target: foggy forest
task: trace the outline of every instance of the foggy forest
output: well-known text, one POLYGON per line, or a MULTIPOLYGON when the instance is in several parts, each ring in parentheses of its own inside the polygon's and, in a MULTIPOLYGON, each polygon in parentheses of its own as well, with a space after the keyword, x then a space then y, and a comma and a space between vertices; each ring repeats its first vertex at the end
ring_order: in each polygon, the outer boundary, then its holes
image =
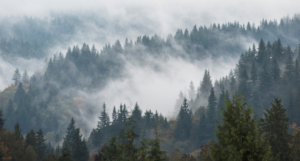
POLYGON ((244 2, 235 0, 226 1, 150 1, 136 2, 131 0, 103 2, 94 0, 84 3, 83 1, 31 0, 25 1, 14 0, 0 3, 0 161, 300 161, 300 2, 292 0, 282 1, 260 1, 256 0, 244 2))

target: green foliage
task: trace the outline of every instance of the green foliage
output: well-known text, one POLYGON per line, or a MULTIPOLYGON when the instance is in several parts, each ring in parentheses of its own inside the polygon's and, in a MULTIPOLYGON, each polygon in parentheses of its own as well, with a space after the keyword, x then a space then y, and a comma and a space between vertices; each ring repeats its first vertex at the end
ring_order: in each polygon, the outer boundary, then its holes
POLYGON ((110 161, 116 161, 123 160, 125 156, 124 151, 121 146, 116 136, 112 136, 109 141, 109 144, 107 146, 106 145, 102 154, 105 159, 105 160, 110 161))
POLYGON ((260 121, 261 131, 265 133, 266 134, 265 136, 271 146, 271 148, 272 156, 281 161, 290 160, 291 152, 291 150, 289 144, 291 136, 288 133, 288 125, 289 119, 286 115, 286 109, 284 109, 281 103, 281 100, 275 97, 275 102, 270 104, 272 105, 271 109, 266 109, 266 113, 265 111, 264 116, 260 121))
POLYGON ((210 145, 212 156, 215 161, 222 160, 222 161, 226 160, 231 161, 250 160, 252 161, 257 160, 270 160, 270 147, 267 141, 263 139, 262 135, 258 133, 257 121, 252 118, 252 107, 247 105, 243 98, 239 96, 234 96, 232 102, 226 100, 226 109, 222 111, 223 120, 223 124, 217 126, 216 134, 217 138, 217 143, 211 143, 210 145))
POLYGON ((192 113, 188 107, 187 99, 185 98, 184 97, 183 103, 180 109, 179 113, 177 117, 177 123, 174 136, 179 140, 185 140, 189 138, 190 136, 192 120, 192 116, 191 118, 192 113))

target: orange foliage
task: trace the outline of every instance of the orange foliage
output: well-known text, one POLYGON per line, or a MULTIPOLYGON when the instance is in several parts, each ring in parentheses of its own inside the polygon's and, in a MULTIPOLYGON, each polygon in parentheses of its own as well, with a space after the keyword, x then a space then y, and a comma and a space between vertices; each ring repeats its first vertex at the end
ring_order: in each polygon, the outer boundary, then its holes
POLYGON ((4 142, 1 142, 0 147, 1 150, 4 156, 3 159, 4 161, 8 161, 12 159, 12 157, 8 155, 8 152, 9 148, 8 147, 4 145, 4 142))
POLYGON ((72 100, 72 104, 75 106, 79 106, 85 103, 85 99, 81 97, 74 97, 72 100))

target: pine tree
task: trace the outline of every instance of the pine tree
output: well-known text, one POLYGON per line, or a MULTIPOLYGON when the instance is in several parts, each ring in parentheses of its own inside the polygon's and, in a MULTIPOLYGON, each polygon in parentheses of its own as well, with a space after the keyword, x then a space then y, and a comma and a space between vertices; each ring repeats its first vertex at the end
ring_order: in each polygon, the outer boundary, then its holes
POLYGON ((254 62, 252 62, 251 71, 251 79, 254 85, 256 82, 258 77, 257 74, 257 70, 254 62))
POLYGON ((190 100, 194 100, 196 95, 195 87, 194 86, 193 82, 191 82, 190 85, 189 92, 189 96, 190 100))
MULTIPOLYGON (((64 139, 63 146, 64 149, 67 144, 68 144, 69 147, 72 147, 74 143, 75 127, 75 122, 73 118, 72 118, 70 123, 69 124, 67 128, 66 135, 64 139)), ((71 150, 70 152, 72 152, 71 150)))
POLYGON ((205 71, 202 82, 201 83, 200 89, 200 93, 205 99, 209 96, 212 85, 212 83, 210 75, 208 70, 205 70, 205 71))
POLYGON ((0 110, 0 131, 2 131, 4 124, 6 120, 6 119, 1 118, 3 117, 2 110, 0 110))
POLYGON ((18 103, 19 102, 21 98, 25 97, 26 92, 25 91, 23 88, 23 87, 22 83, 19 83, 18 88, 14 96, 13 101, 14 103, 18 103))
POLYGON ((271 146, 272 157, 273 156, 281 161, 285 161, 290 159, 291 151, 290 147, 289 146, 290 137, 291 137, 288 133, 288 125, 289 119, 286 115, 286 109, 284 109, 281 103, 281 100, 275 97, 275 102, 270 104, 272 105, 271 109, 266 109, 266 112, 264 112, 264 116, 260 121, 261 130, 266 134, 266 138, 271 146))
POLYGON ((215 123, 214 123, 216 119, 216 104, 217 106, 216 100, 217 100, 215 95, 214 93, 214 89, 212 86, 211 90, 210 95, 208 99, 207 116, 207 128, 209 137, 212 139, 214 138, 214 134, 213 132, 215 127, 215 123))
POLYGON ((78 128, 74 130, 76 131, 75 132, 73 138, 73 143, 71 147, 71 157, 73 160, 80 161, 87 161, 89 157, 89 153, 87 148, 85 140, 82 139, 82 135, 80 135, 80 129, 78 128))
POLYGON ((100 116, 99 119, 101 121, 98 121, 98 129, 104 129, 104 128, 109 126, 110 124, 110 120, 108 114, 106 112, 106 106, 104 102, 103 107, 103 111, 102 111, 100 116))
POLYGON ((112 114, 112 119, 113 123, 116 123, 118 118, 117 112, 116 111, 115 106, 114 106, 112 114))
POLYGON ((25 143, 25 147, 31 146, 32 147, 36 150, 37 145, 37 141, 36 134, 34 131, 35 130, 31 130, 26 134, 25 143))
POLYGON ((47 147, 45 143, 46 139, 44 139, 44 137, 42 129, 40 129, 36 134, 36 152, 38 156, 38 160, 40 161, 45 156, 47 147))
POLYGON ((263 139, 262 135, 259 134, 257 128, 257 121, 252 118, 253 113, 251 105, 247 107, 247 104, 242 97, 234 96, 232 102, 226 101, 226 109, 222 111, 223 120, 223 124, 217 126, 216 135, 217 139, 217 143, 210 142, 210 149, 214 160, 217 161, 237 161, 242 160, 246 161, 259 160, 265 161, 270 159, 270 147, 267 141, 263 139))
POLYGON ((192 114, 188 107, 187 99, 185 98, 184 97, 183 103, 181 107, 180 111, 177 117, 177 124, 175 130, 175 137, 179 140, 185 140, 189 138, 190 136, 191 127, 192 123, 192 114))
POLYGON ((198 126, 197 138, 196 142, 197 144, 195 145, 202 145, 206 144, 209 137, 208 126, 207 127, 208 122, 207 120, 205 108, 203 106, 203 111, 201 113, 198 126))
POLYGON ((110 161, 114 161, 123 160, 124 158, 125 153, 124 152, 116 136, 112 136, 109 141, 109 143, 105 148, 102 154, 105 159, 110 161))
POLYGON ((29 82, 29 77, 26 70, 25 70, 22 76, 22 82, 28 84, 29 82))
POLYGON ((127 139, 127 143, 123 146, 125 150, 125 157, 124 161, 138 161, 138 156, 139 158, 138 151, 138 150, 133 143, 134 143, 135 139, 136 138, 140 136, 134 132, 135 126, 132 125, 136 122, 133 120, 133 116, 132 116, 128 118, 128 122, 124 124, 128 127, 129 127, 125 132, 125 136, 127 139))
POLYGON ((266 47, 264 42, 263 39, 261 39, 259 44, 259 48, 257 58, 258 63, 261 64, 264 62, 265 62, 266 58, 267 58, 266 47))
POLYGON ((68 146, 68 144, 66 144, 66 146, 62 148, 62 154, 63 155, 59 156, 59 161, 73 161, 71 158, 71 152, 68 146))
POLYGON ((137 103, 136 103, 133 111, 132 112, 133 117, 138 123, 142 118, 142 112, 139 107, 137 103))
POLYGON ((14 85, 16 86, 19 85, 20 81, 21 83, 21 75, 19 69, 17 68, 14 73, 12 80, 14 81, 14 85))
POLYGON ((273 58, 272 61, 272 70, 271 68, 272 72, 272 78, 275 83, 279 82, 280 78, 280 69, 277 62, 276 58, 273 58))
POLYGON ((160 136, 158 132, 158 126, 156 122, 154 129, 154 134, 155 138, 154 139, 150 141, 150 149, 149 154, 147 158, 150 160, 159 161, 167 161, 166 155, 166 151, 162 151, 160 145, 160 141, 161 143, 160 137, 159 139, 160 136))
POLYGON ((22 130, 20 128, 20 124, 17 122, 14 126, 14 130, 16 137, 17 140, 23 140, 23 137, 21 132, 22 130))

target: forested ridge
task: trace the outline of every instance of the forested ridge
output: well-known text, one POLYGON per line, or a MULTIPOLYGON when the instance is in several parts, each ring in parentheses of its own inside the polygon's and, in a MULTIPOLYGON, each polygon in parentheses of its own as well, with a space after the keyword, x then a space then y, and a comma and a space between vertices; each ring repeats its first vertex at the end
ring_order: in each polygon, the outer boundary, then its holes
POLYGON ((282 19, 278 25, 276 21, 262 21, 260 27, 255 27, 249 23, 245 26, 236 22, 222 25, 213 24, 208 28, 204 26, 194 27, 192 31, 184 30, 178 30, 174 36, 170 36, 165 40, 157 35, 150 37, 146 36, 138 37, 134 43, 127 38, 123 47, 118 39, 113 45, 106 44, 100 52, 92 45, 84 44, 80 47, 76 46, 69 48, 65 54, 55 55, 47 60, 47 66, 45 72, 38 72, 29 77, 25 69, 15 69, 12 85, 0 93, 1 108, 0 119, 1 130, 0 135, 0 156, 3 160, 50 161, 58 161, 72 160, 76 161, 129 160, 249 160, 299 160, 299 134, 300 94, 300 46, 294 37, 300 37, 299 16, 295 15, 292 19, 286 18, 282 19), (240 41, 241 35, 249 37, 259 41, 258 46, 254 44, 241 54, 236 67, 226 76, 217 80, 213 83, 211 79, 209 69, 205 70, 203 77, 197 88, 192 81, 187 96, 180 92, 174 111, 175 119, 170 119, 156 111, 147 110, 143 112, 137 101, 133 106, 122 103, 113 107, 111 112, 107 110, 106 104, 96 105, 86 98, 79 94, 78 90, 92 93, 103 89, 108 82, 126 77, 125 65, 127 61, 135 61, 141 66, 148 64, 156 66, 147 61, 149 55, 157 59, 167 60, 171 57, 180 57, 190 61, 202 59, 209 57, 232 56, 244 48, 240 41), (94 115, 98 116, 97 126, 89 132, 89 122, 85 119, 94 115), (102 113, 96 113, 96 108, 102 108, 102 113))

